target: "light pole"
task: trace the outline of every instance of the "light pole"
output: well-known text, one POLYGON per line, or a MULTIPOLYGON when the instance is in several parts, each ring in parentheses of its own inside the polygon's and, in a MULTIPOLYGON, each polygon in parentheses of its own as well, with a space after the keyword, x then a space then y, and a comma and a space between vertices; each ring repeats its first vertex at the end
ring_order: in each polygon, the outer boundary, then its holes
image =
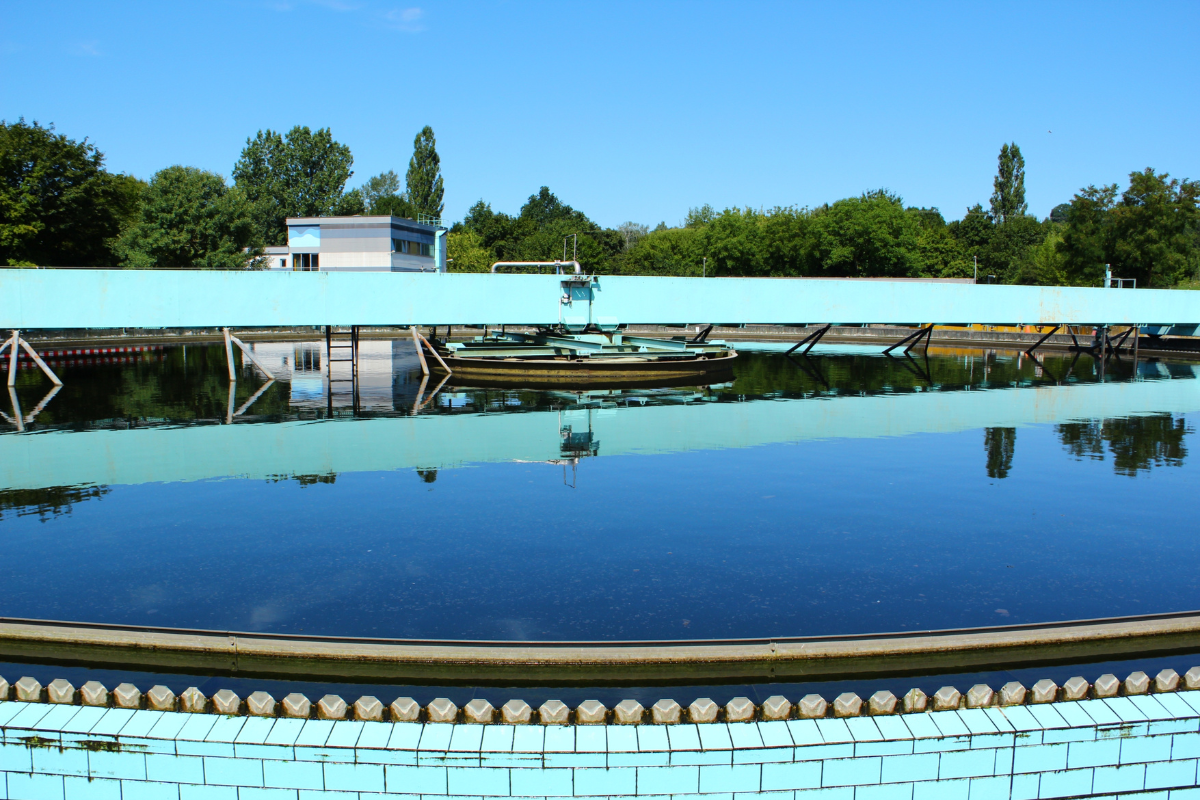
POLYGON ((703 257, 702 273, 702 277, 706 277, 706 267, 707 257, 703 257))

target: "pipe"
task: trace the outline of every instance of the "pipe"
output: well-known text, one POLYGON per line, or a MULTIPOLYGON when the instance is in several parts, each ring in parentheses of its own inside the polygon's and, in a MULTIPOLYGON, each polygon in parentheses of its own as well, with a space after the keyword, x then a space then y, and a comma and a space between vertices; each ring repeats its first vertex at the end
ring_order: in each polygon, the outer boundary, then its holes
POLYGON ((556 273, 561 275, 561 268, 565 266, 574 266, 574 274, 582 274, 581 264, 577 261, 557 261, 527 261, 523 262, 517 261, 508 262, 504 261, 496 262, 491 266, 491 273, 496 273, 497 267, 506 266, 552 266, 556 267, 556 273))

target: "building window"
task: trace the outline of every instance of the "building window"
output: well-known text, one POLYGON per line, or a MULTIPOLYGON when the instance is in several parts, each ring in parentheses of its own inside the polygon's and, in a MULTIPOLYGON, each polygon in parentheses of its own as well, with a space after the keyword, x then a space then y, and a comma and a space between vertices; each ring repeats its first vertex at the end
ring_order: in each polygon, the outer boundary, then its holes
POLYGON ((286 267, 287 263, 286 262, 286 258, 280 258, 280 263, 279 265, 281 269, 287 268, 286 267))
POLYGON ((292 267, 293 271, 319 271, 319 254, 313 253, 297 253, 293 255, 293 263, 292 267))
POLYGON ((419 244, 420 251, 420 255, 425 256, 431 256, 431 245, 424 243, 419 244))
POLYGON ((394 238, 393 241, 394 252, 406 254, 409 253, 409 242, 405 240, 394 238))

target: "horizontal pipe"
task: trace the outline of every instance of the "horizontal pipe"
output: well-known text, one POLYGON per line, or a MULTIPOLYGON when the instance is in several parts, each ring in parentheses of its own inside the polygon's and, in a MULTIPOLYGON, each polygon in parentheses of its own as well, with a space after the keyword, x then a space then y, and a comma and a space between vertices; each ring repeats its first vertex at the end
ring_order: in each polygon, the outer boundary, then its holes
MULTIPOLYGON (((557 268, 568 266, 574 266, 574 274, 581 274, 582 270, 578 261, 503 261, 494 263, 491 267, 491 273, 495 274, 499 266, 553 266, 557 268)), ((560 271, 556 268, 556 272, 560 271)))

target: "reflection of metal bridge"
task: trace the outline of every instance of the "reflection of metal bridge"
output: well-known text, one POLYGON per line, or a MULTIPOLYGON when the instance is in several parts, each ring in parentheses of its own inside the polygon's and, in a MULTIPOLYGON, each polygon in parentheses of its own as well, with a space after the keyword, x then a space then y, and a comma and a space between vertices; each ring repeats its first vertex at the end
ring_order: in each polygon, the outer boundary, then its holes
POLYGON ((602 456, 645 454, 733 448, 818 439, 865 438, 959 431, 988 427, 1010 427, 1158 413, 1188 413, 1200 410, 1200 367, 1172 366, 1173 379, 983 390, 829 397, 787 401, 712 402, 696 401, 684 404, 479 414, 437 414, 414 417, 110 430, 0 436, 0 488, 23 489, 86 484, 132 484, 230 477, 256 479, 272 477, 420 468, 442 469, 470 463, 520 461, 557 461, 593 452, 592 443, 603 442, 602 456), (1194 380, 1177 376, 1183 370, 1194 380))

